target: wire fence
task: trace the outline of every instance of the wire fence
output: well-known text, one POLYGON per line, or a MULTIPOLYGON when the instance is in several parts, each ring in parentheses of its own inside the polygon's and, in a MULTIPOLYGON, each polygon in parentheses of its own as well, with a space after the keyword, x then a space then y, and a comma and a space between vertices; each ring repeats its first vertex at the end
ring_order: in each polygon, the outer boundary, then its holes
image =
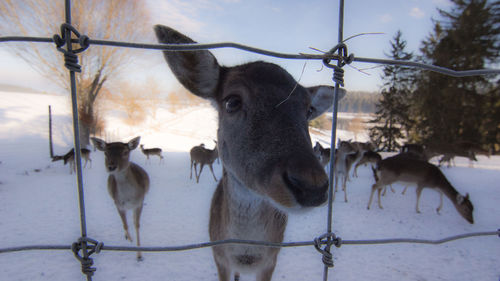
MULTIPOLYGON (((339 19, 338 44, 328 52, 321 54, 291 54, 275 52, 231 42, 208 44, 149 44, 113 41, 91 39, 85 35, 81 35, 71 24, 71 0, 65 0, 65 22, 61 26, 61 35, 55 35, 51 38, 22 36, 16 36, 0 37, 0 42, 24 42, 47 43, 55 44, 58 50, 64 55, 65 65, 69 71, 70 75, 74 141, 74 147, 80 147, 77 95, 75 72, 81 72, 77 54, 83 52, 91 45, 170 51, 188 51, 224 48, 233 48, 281 59, 322 60, 325 66, 333 69, 333 80, 335 84, 335 92, 331 142, 332 147, 336 146, 336 137, 338 94, 339 86, 343 84, 343 66, 355 62, 389 65, 399 65, 427 70, 455 77, 463 77, 479 75, 500 74, 500 69, 485 69, 458 71, 442 67, 418 62, 371 58, 356 57, 352 54, 348 54, 347 47, 343 38, 344 0, 339 0, 339 19), (72 50, 72 44, 79 43, 80 49, 72 50), (71 39, 73 33, 77 38, 71 39)), ((331 150, 328 198, 328 216, 326 233, 310 241, 279 243, 260 241, 233 239, 177 246, 153 247, 135 247, 109 246, 88 237, 87 232, 85 212, 84 191, 82 180, 81 150, 75 148, 77 185, 79 201, 81 236, 78 241, 70 245, 33 245, 4 248, 0 248, 0 254, 24 251, 43 250, 71 250, 82 265, 82 272, 90 281, 96 269, 93 265, 92 254, 102 251, 130 251, 161 252, 184 251, 210 247, 226 244, 252 245, 279 248, 313 246, 323 255, 324 269, 323 279, 327 281, 329 268, 333 267, 333 258, 331 252, 331 246, 339 247, 343 245, 369 245, 403 243, 414 243, 435 245, 468 238, 487 236, 500 236, 500 228, 496 231, 467 233, 443 238, 436 240, 405 238, 401 238, 370 240, 344 240, 332 233, 333 201, 334 195, 333 191, 335 154, 335 149, 331 150)))

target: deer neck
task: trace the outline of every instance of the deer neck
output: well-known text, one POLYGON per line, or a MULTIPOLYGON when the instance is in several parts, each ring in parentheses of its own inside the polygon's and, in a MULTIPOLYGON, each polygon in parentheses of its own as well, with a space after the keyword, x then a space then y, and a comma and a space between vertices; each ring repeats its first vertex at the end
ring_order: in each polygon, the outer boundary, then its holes
POLYGON ((255 239, 276 240, 275 236, 281 236, 286 225, 287 219, 286 214, 273 207, 270 202, 260 195, 249 189, 233 176, 225 172, 222 181, 224 192, 224 199, 226 203, 228 214, 228 222, 229 227, 228 231, 231 237, 254 240, 255 239), (278 217, 282 219, 277 220, 278 217))
POLYGON ((459 193, 446 179, 443 183, 438 186, 438 189, 447 197, 454 203, 456 203, 457 199, 457 195, 459 195, 459 193))
POLYGON ((127 166, 120 170, 111 172, 110 174, 114 176, 117 180, 126 180, 130 175, 131 177, 130 170, 130 164, 131 166, 130 162, 127 166))

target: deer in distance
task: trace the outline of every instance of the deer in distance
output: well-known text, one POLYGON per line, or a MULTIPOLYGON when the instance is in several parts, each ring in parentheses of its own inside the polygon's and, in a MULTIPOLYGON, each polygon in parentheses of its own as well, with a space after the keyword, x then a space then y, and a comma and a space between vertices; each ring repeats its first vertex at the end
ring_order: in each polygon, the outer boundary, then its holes
POLYGON ((473 143, 467 142, 459 142, 455 143, 431 143, 423 145, 419 144, 409 143, 406 144, 402 147, 401 152, 405 153, 407 152, 421 155, 425 160, 429 161, 433 157, 437 156, 442 155, 438 162, 438 166, 441 166, 444 162, 448 163, 447 167, 451 167, 454 158, 458 156, 460 157, 464 157, 469 159, 469 165, 472 166, 473 161, 477 161, 476 154, 477 153, 488 155, 486 151, 482 150, 480 146, 473 143))
MULTIPOLYGON (((355 149, 352 144, 348 141, 341 141, 339 138, 338 144, 338 148, 336 149, 335 160, 335 171, 334 169, 335 177, 335 192, 339 191, 338 190, 338 182, 341 178, 342 189, 344 192, 344 201, 347 202, 347 191, 346 186, 349 179, 349 173, 350 167, 346 166, 351 163, 347 159, 349 154, 355 153, 355 149)), ((335 199, 335 194, 334 197, 335 199)))
POLYGON ((356 170, 357 170, 358 167, 362 165, 366 166, 368 164, 372 165, 370 166, 375 166, 382 158, 380 154, 371 150, 367 150, 369 151, 364 152, 362 157, 361 158, 356 164, 354 168, 354 172, 357 174, 356 170))
POLYGON ((325 148, 318 142, 317 141, 313 149, 316 156, 320 162, 323 167, 325 167, 330 161, 331 148, 325 148))
MULTIPOLYGON (((351 143, 356 151, 360 153, 355 153, 356 158, 355 156, 353 159, 351 155, 350 159, 351 157, 350 162, 352 162, 349 167, 349 171, 351 169, 350 168, 354 163, 358 163, 363 157, 365 152, 374 150, 374 145, 370 142, 351 142, 351 143)), ((358 177, 357 172, 357 166, 359 165, 355 165, 353 173, 353 177, 358 177)))
POLYGON ((162 162, 163 158, 162 153, 162 149, 160 148, 151 148, 145 149, 143 143, 142 145, 141 143, 140 148, 143 154, 147 156, 146 162, 150 160, 150 156, 158 156, 160 159, 160 163, 162 162))
POLYGON ((376 182, 372 187, 367 209, 369 209, 376 190, 378 194, 378 202, 379 208, 383 208, 381 204, 381 190, 387 185, 397 182, 403 182, 417 185, 416 191, 417 195, 416 208, 416 212, 420 214, 419 205, 419 201, 423 188, 430 188, 440 193, 440 204, 436 210, 439 213, 443 205, 443 194, 449 198, 460 215, 471 224, 474 224, 473 213, 473 205, 470 200, 468 193, 464 196, 459 193, 450 183, 438 167, 426 161, 406 156, 400 156, 396 155, 382 160, 378 163, 377 168, 372 168, 376 182))
MULTIPOLYGON (((76 172, 75 159, 74 148, 72 148, 72 149, 62 156, 56 155, 52 158, 52 162, 63 160, 64 165, 65 165, 69 163, 70 171, 70 175, 74 172, 76 172)), ((88 162, 90 162, 90 168, 92 165, 92 161, 90 157, 90 150, 86 148, 80 148, 81 156, 85 161, 84 164, 84 168, 86 167, 88 162)))
MULTIPOLYGON (((138 147, 140 141, 140 137, 136 137, 127 143, 117 142, 107 143, 100 139, 92 137, 91 139, 95 147, 99 150, 104 152, 105 158, 105 168, 109 174, 107 184, 108 192, 113 200, 122 221, 124 231, 126 240, 133 241, 129 232, 127 220, 127 210, 133 210, 134 224, 136 232, 136 245, 140 247, 140 219, 143 207, 143 203, 145 196, 149 189, 150 181, 148 174, 138 165, 130 161, 130 152, 138 147)), ((137 253, 137 261, 143 260, 142 254, 139 250, 137 253)))
MULTIPOLYGON (((195 95, 210 100, 218 112, 218 125, 217 136, 219 155, 223 168, 223 174, 214 193, 210 209, 209 230, 210 240, 241 239, 282 243, 287 221, 287 213, 291 210, 304 210, 324 204, 327 198, 328 179, 324 170, 314 154, 308 128, 308 121, 318 116, 332 105, 334 92, 333 87, 321 86, 306 88, 298 84, 288 72, 276 64, 259 61, 230 67, 220 66, 213 54, 206 50, 190 51, 164 51, 164 56, 171 70, 182 85, 195 95)), ((279 249, 254 245, 235 245, 223 244, 211 248, 220 281, 227 281, 233 278, 239 280, 240 273, 256 274, 256 281, 271 281, 279 249)), ((192 39, 166 26, 156 25, 155 32, 160 43, 175 44, 187 44, 196 43, 192 39)))
POLYGON ((193 167, 195 174, 196 182, 199 183, 199 178, 203 169, 204 165, 208 165, 215 181, 217 182, 217 179, 214 173, 212 163, 218 158, 217 141, 215 146, 212 150, 205 148, 205 144, 201 144, 193 147, 190 151, 191 166, 190 169, 191 170, 190 175, 190 180, 192 178, 193 167), (197 171, 197 167, 199 163, 200 168, 198 173, 197 171))

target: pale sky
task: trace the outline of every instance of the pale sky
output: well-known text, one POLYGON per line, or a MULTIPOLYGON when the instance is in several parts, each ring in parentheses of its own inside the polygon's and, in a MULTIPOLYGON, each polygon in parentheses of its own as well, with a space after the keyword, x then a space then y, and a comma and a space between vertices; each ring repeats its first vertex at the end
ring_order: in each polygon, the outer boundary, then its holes
MULTIPOLYGON (((186 34, 194 40, 202 43, 235 42, 273 51, 289 53, 318 53, 308 47, 327 51, 337 44, 338 36, 338 10, 339 2, 335 0, 290 0, 286 1, 270 0, 143 0, 151 11, 153 23, 168 25, 186 34)), ((390 49, 389 42, 399 28, 402 32, 409 51, 417 52, 421 41, 430 33, 432 26, 431 18, 438 19, 437 7, 447 10, 450 5, 449 0, 381 0, 377 1, 361 0, 346 0, 344 18, 344 39, 360 33, 375 32, 384 32, 380 35, 368 35, 357 37, 346 42, 350 53, 360 57, 385 58, 390 49)), ((319 84, 333 85, 331 80, 332 69, 322 68, 321 61, 308 61, 301 76, 305 60, 289 60, 272 58, 232 49, 220 49, 213 51, 221 64, 229 66, 255 60, 271 61, 284 67, 305 86, 311 86, 319 84)), ((129 67, 122 78, 140 81, 151 75, 159 80, 167 92, 179 86, 170 74, 160 51, 140 51, 146 54, 136 59, 135 64, 129 67)), ((22 61, 9 55, 5 50, 6 46, 0 43, 0 83, 15 84, 50 90, 49 82, 37 75, 22 61)), ((380 86, 380 69, 365 70, 372 75, 363 74, 350 67, 346 67, 345 84, 346 90, 356 90, 377 91, 380 86)), ((374 65, 353 62, 352 66, 358 68, 368 68, 374 65)), ((156 43, 151 29, 150 39, 152 43, 156 43)))

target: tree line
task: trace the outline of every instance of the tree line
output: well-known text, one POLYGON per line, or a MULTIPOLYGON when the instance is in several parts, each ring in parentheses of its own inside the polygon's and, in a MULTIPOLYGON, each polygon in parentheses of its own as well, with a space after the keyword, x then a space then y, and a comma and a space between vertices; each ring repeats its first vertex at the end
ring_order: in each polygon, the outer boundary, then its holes
POLYGON ((376 92, 358 91, 349 91, 347 95, 339 101, 339 107, 338 112, 361 113, 376 113, 376 105, 380 98, 380 94, 376 92))
MULTIPOLYGON (((481 145, 485 149, 498 151, 500 142, 500 75, 478 76, 456 78, 424 70, 392 65, 388 65, 383 68, 383 85, 380 91, 381 98, 376 105, 375 118, 371 121, 370 138, 381 150, 395 151, 405 142, 428 144, 433 143, 446 143, 469 142, 481 145)), ((433 20, 433 29, 422 42, 419 52, 415 54, 406 50, 406 43, 400 30, 396 33, 390 43, 389 58, 399 60, 413 60, 457 70, 465 70, 491 68, 498 68, 500 48, 500 1, 474 0, 451 0, 452 4, 449 10, 439 10, 440 20, 433 20)))

